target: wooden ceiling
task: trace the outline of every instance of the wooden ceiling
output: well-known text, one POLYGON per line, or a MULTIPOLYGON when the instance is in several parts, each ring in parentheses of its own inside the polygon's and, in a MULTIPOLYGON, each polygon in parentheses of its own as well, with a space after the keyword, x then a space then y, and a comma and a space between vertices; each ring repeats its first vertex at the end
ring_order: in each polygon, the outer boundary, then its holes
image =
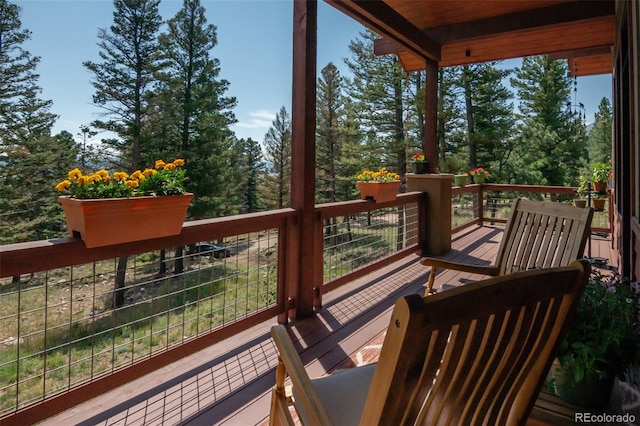
POLYGON ((611 54, 615 37, 615 0, 378 0, 324 0, 382 36, 374 45, 376 54, 397 54, 406 71, 425 70, 427 59, 437 60, 439 66, 443 67, 545 54, 549 54, 555 59, 567 59, 572 74, 579 76, 610 73, 612 69, 611 54))

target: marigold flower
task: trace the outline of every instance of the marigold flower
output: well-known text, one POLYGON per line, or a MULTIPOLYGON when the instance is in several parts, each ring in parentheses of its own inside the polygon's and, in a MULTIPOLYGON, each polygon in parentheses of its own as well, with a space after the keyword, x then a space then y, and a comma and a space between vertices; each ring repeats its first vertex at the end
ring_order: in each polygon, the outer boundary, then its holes
POLYGON ((156 170, 149 168, 148 168, 144 170, 143 173, 145 177, 148 177, 156 173, 156 170))
POLYGON ((109 177, 109 172, 103 169, 98 171, 95 174, 99 176, 104 180, 105 178, 109 177))
POLYGON ((118 172, 114 173, 114 179, 119 182, 124 181, 128 178, 128 174, 125 172, 118 172))
POLYGON ((156 160, 155 163, 155 169, 163 169, 166 163, 162 160, 156 160))
POLYGON ((185 161, 182 159, 175 159, 173 163, 177 166, 180 167, 185 165, 185 161))
POLYGON ((139 181, 137 180, 127 180, 125 183, 126 186, 130 188, 138 188, 139 184, 139 181))
POLYGON ((58 192, 62 192, 69 188, 71 185, 71 181, 67 180, 64 180, 56 185, 56 189, 58 192))
POLYGON ((81 175, 82 177, 82 172, 77 168, 75 168, 68 173, 68 179, 71 180, 77 180, 81 175))
POLYGON ((145 178, 145 175, 139 170, 135 170, 130 176, 130 178, 137 181, 141 180, 145 178))
POLYGON ((177 166, 173 163, 168 163, 164 165, 164 169, 167 170, 174 170, 176 167, 177 166))

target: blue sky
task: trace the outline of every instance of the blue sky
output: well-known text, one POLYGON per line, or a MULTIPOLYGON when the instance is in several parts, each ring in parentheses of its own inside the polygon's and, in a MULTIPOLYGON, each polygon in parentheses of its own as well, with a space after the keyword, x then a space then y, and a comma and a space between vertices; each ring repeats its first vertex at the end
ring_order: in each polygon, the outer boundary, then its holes
MULTIPOLYGON (((238 122, 233 128, 238 138, 250 137, 261 142, 282 105, 291 112, 292 0, 202 0, 209 23, 217 26, 218 43, 211 56, 220 59, 221 76, 230 82, 228 95, 237 97, 238 105, 234 111, 238 122)), ((25 46, 32 54, 41 58, 38 70, 40 77, 39 84, 43 89, 42 98, 53 100, 52 112, 60 116, 53 133, 65 130, 76 135, 81 125, 87 125, 98 117, 99 109, 92 105, 93 88, 90 84, 91 75, 81 64, 88 60, 99 61, 97 42, 98 28, 108 28, 112 23, 113 4, 111 0, 11 0, 22 8, 21 17, 23 28, 32 31, 32 40, 25 46)), ((343 59, 351 56, 347 46, 364 28, 359 24, 320 0, 318 31, 318 67, 322 68, 331 61, 338 67, 343 75, 349 75, 343 59)), ((593 121, 593 116, 602 97, 611 98, 611 75, 578 78, 577 100, 585 105, 588 123, 593 121)), ((182 5, 182 0, 161 0, 160 12, 164 20, 173 17, 182 5)), ((510 67, 518 62, 509 60, 510 67)))

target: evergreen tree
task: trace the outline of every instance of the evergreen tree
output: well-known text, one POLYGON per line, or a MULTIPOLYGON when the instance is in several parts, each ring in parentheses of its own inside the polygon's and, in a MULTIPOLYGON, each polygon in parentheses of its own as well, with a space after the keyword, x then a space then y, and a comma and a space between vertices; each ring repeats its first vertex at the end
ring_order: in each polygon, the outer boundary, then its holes
POLYGON ((259 191, 262 185, 262 177, 264 173, 264 165, 262 151, 259 142, 255 141, 251 138, 246 139, 241 139, 239 142, 242 147, 242 156, 241 161, 243 178, 241 179, 242 185, 240 192, 240 208, 242 213, 249 213, 262 210, 262 206, 259 195, 259 191))
POLYGON ((5 0, 0 0, 0 209, 0 243, 4 244, 42 239, 61 235, 63 230, 61 210, 56 201, 55 185, 60 177, 66 175, 66 169, 75 159, 74 140, 66 133, 54 137, 50 137, 51 129, 57 117, 49 111, 53 102, 40 99, 41 89, 38 85, 39 75, 35 72, 40 60, 24 48, 24 44, 31 38, 31 31, 22 28, 19 7, 5 0))
POLYGON ((152 136, 159 147, 154 151, 166 152, 167 156, 175 155, 184 158, 187 164, 187 189, 196 194, 190 213, 192 218, 202 218, 223 215, 237 210, 230 197, 237 199, 239 164, 237 160, 239 154, 229 126, 237 121, 231 109, 236 106, 236 99, 224 96, 230 82, 220 78, 220 60, 209 57, 217 42, 216 27, 208 23, 200 0, 183 0, 183 6, 167 24, 168 30, 159 37, 164 64, 162 72, 158 73, 159 83, 155 92, 158 105, 154 110, 152 121, 161 124, 152 128, 163 131, 152 136))
POLYGON ((43 100, 38 97, 42 90, 38 85, 39 75, 35 72, 41 58, 34 56, 24 48, 24 44, 31 39, 31 31, 22 28, 22 23, 20 19, 20 7, 5 0, 0 0, 0 147, 19 143, 33 137, 37 138, 49 135, 57 116, 49 112, 53 102, 47 100, 43 100))
MULTIPOLYGON (((351 41, 349 47, 354 59, 345 59, 346 63, 353 75, 348 91, 358 113, 358 118, 366 134, 366 158, 368 166, 372 168, 385 166, 403 176, 406 170, 407 147, 405 141, 404 130, 404 121, 406 109, 404 93, 407 76, 396 57, 392 55, 376 56, 373 49, 373 40, 379 36, 368 30, 360 34, 360 38, 351 41)), ((412 100, 411 105, 416 106, 412 100)))
POLYGON ((291 119, 284 106, 282 106, 271 126, 264 138, 265 159, 268 165, 265 180, 264 202, 267 207, 271 209, 277 209, 288 207, 290 202, 291 158, 291 119))
POLYGON ((550 185, 562 185, 577 181, 578 169, 583 160, 585 149, 584 131, 571 112, 566 109, 571 88, 566 61, 553 61, 548 56, 524 57, 521 67, 515 70, 516 78, 511 79, 511 85, 517 89, 522 117, 518 153, 525 163, 532 165, 527 169, 513 168, 509 174, 517 179, 515 183, 540 183, 550 185))
POLYGON ((463 93, 460 88, 461 72, 461 67, 439 68, 438 97, 437 132, 438 155, 439 169, 444 172, 456 172, 466 164, 468 160, 465 129, 463 112, 465 109, 462 103, 463 93))
POLYGON ((474 79, 470 87, 470 96, 473 107, 474 139, 473 146, 476 154, 470 155, 469 168, 483 167, 491 172, 492 178, 502 183, 507 180, 504 169, 515 147, 515 140, 512 136, 515 128, 515 118, 513 110, 513 105, 510 101, 512 96, 509 90, 502 82, 512 71, 497 69, 494 62, 475 65, 474 79))
POLYGON ((333 63, 329 63, 322 69, 317 88, 317 124, 316 147, 316 188, 317 192, 316 199, 318 203, 337 201, 337 164, 342 154, 342 141, 341 128, 344 103, 342 91, 342 78, 338 70, 333 63))
POLYGON ((104 120, 96 120, 92 124, 95 128, 115 132, 122 140, 111 141, 122 157, 121 167, 132 171, 140 167, 140 157, 143 143, 142 138, 142 130, 148 111, 147 94, 154 79, 154 73, 159 69, 157 36, 162 21, 158 11, 159 0, 114 0, 113 25, 108 30, 100 28, 98 33, 101 63, 87 61, 82 64, 95 76, 91 82, 95 90, 93 97, 94 104, 103 109, 104 120))
POLYGON ((30 137, 18 145, 14 145, 4 150, 3 165, 0 169, 0 233, 0 244, 5 244, 48 239, 65 235, 66 231, 62 211, 56 200, 58 196, 54 186, 66 176, 67 172, 78 165, 79 147, 75 142, 71 134, 64 131, 55 136, 30 137))
POLYGON ((611 161, 612 149, 612 108, 608 98, 602 98, 597 111, 594 116, 595 120, 593 126, 589 132, 588 136, 589 148, 589 163, 598 162, 608 163, 611 161))

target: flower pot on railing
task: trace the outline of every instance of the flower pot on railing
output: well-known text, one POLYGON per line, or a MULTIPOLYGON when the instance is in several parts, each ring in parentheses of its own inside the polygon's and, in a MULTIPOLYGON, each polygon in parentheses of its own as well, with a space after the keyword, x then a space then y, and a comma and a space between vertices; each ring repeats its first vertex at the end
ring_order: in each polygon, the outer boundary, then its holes
POLYGON ((486 177, 485 175, 477 174, 473 174, 472 177, 475 184, 483 184, 485 181, 486 177))
POLYGON ((361 199, 371 199, 379 203, 396 200, 401 181, 396 179, 395 181, 383 182, 358 182, 358 186, 361 195, 361 199))
POLYGON ((414 161, 413 164, 414 173, 417 174, 426 174, 427 172, 427 162, 425 161, 414 161))
POLYGON ((65 213, 69 235, 83 240, 87 248, 118 244, 180 234, 188 206, 194 194, 184 192, 185 171, 181 167, 185 165, 184 159, 176 159, 170 163, 166 163, 162 160, 156 160, 154 167, 129 173, 122 171, 111 173, 104 169, 87 174, 76 168, 69 172, 67 178, 56 185, 57 192, 68 195, 57 198, 65 213))
POLYGON ((69 236, 81 238, 87 248, 117 244, 176 235, 181 232, 187 209, 194 194, 188 193, 182 195, 160 196, 142 196, 127 198, 97 199, 76 199, 64 196, 58 198, 65 215, 69 236))
POLYGON ((605 208, 606 198, 594 198, 592 201, 594 210, 597 211, 604 211, 605 208))
POLYGON ((454 175, 454 179, 453 182, 454 186, 464 187, 467 184, 468 180, 468 175, 464 174, 459 174, 461 175, 454 175))
POLYGON ((593 184, 594 186, 594 190, 599 193, 603 193, 606 192, 608 184, 606 183, 608 182, 595 182, 594 180, 593 184))

